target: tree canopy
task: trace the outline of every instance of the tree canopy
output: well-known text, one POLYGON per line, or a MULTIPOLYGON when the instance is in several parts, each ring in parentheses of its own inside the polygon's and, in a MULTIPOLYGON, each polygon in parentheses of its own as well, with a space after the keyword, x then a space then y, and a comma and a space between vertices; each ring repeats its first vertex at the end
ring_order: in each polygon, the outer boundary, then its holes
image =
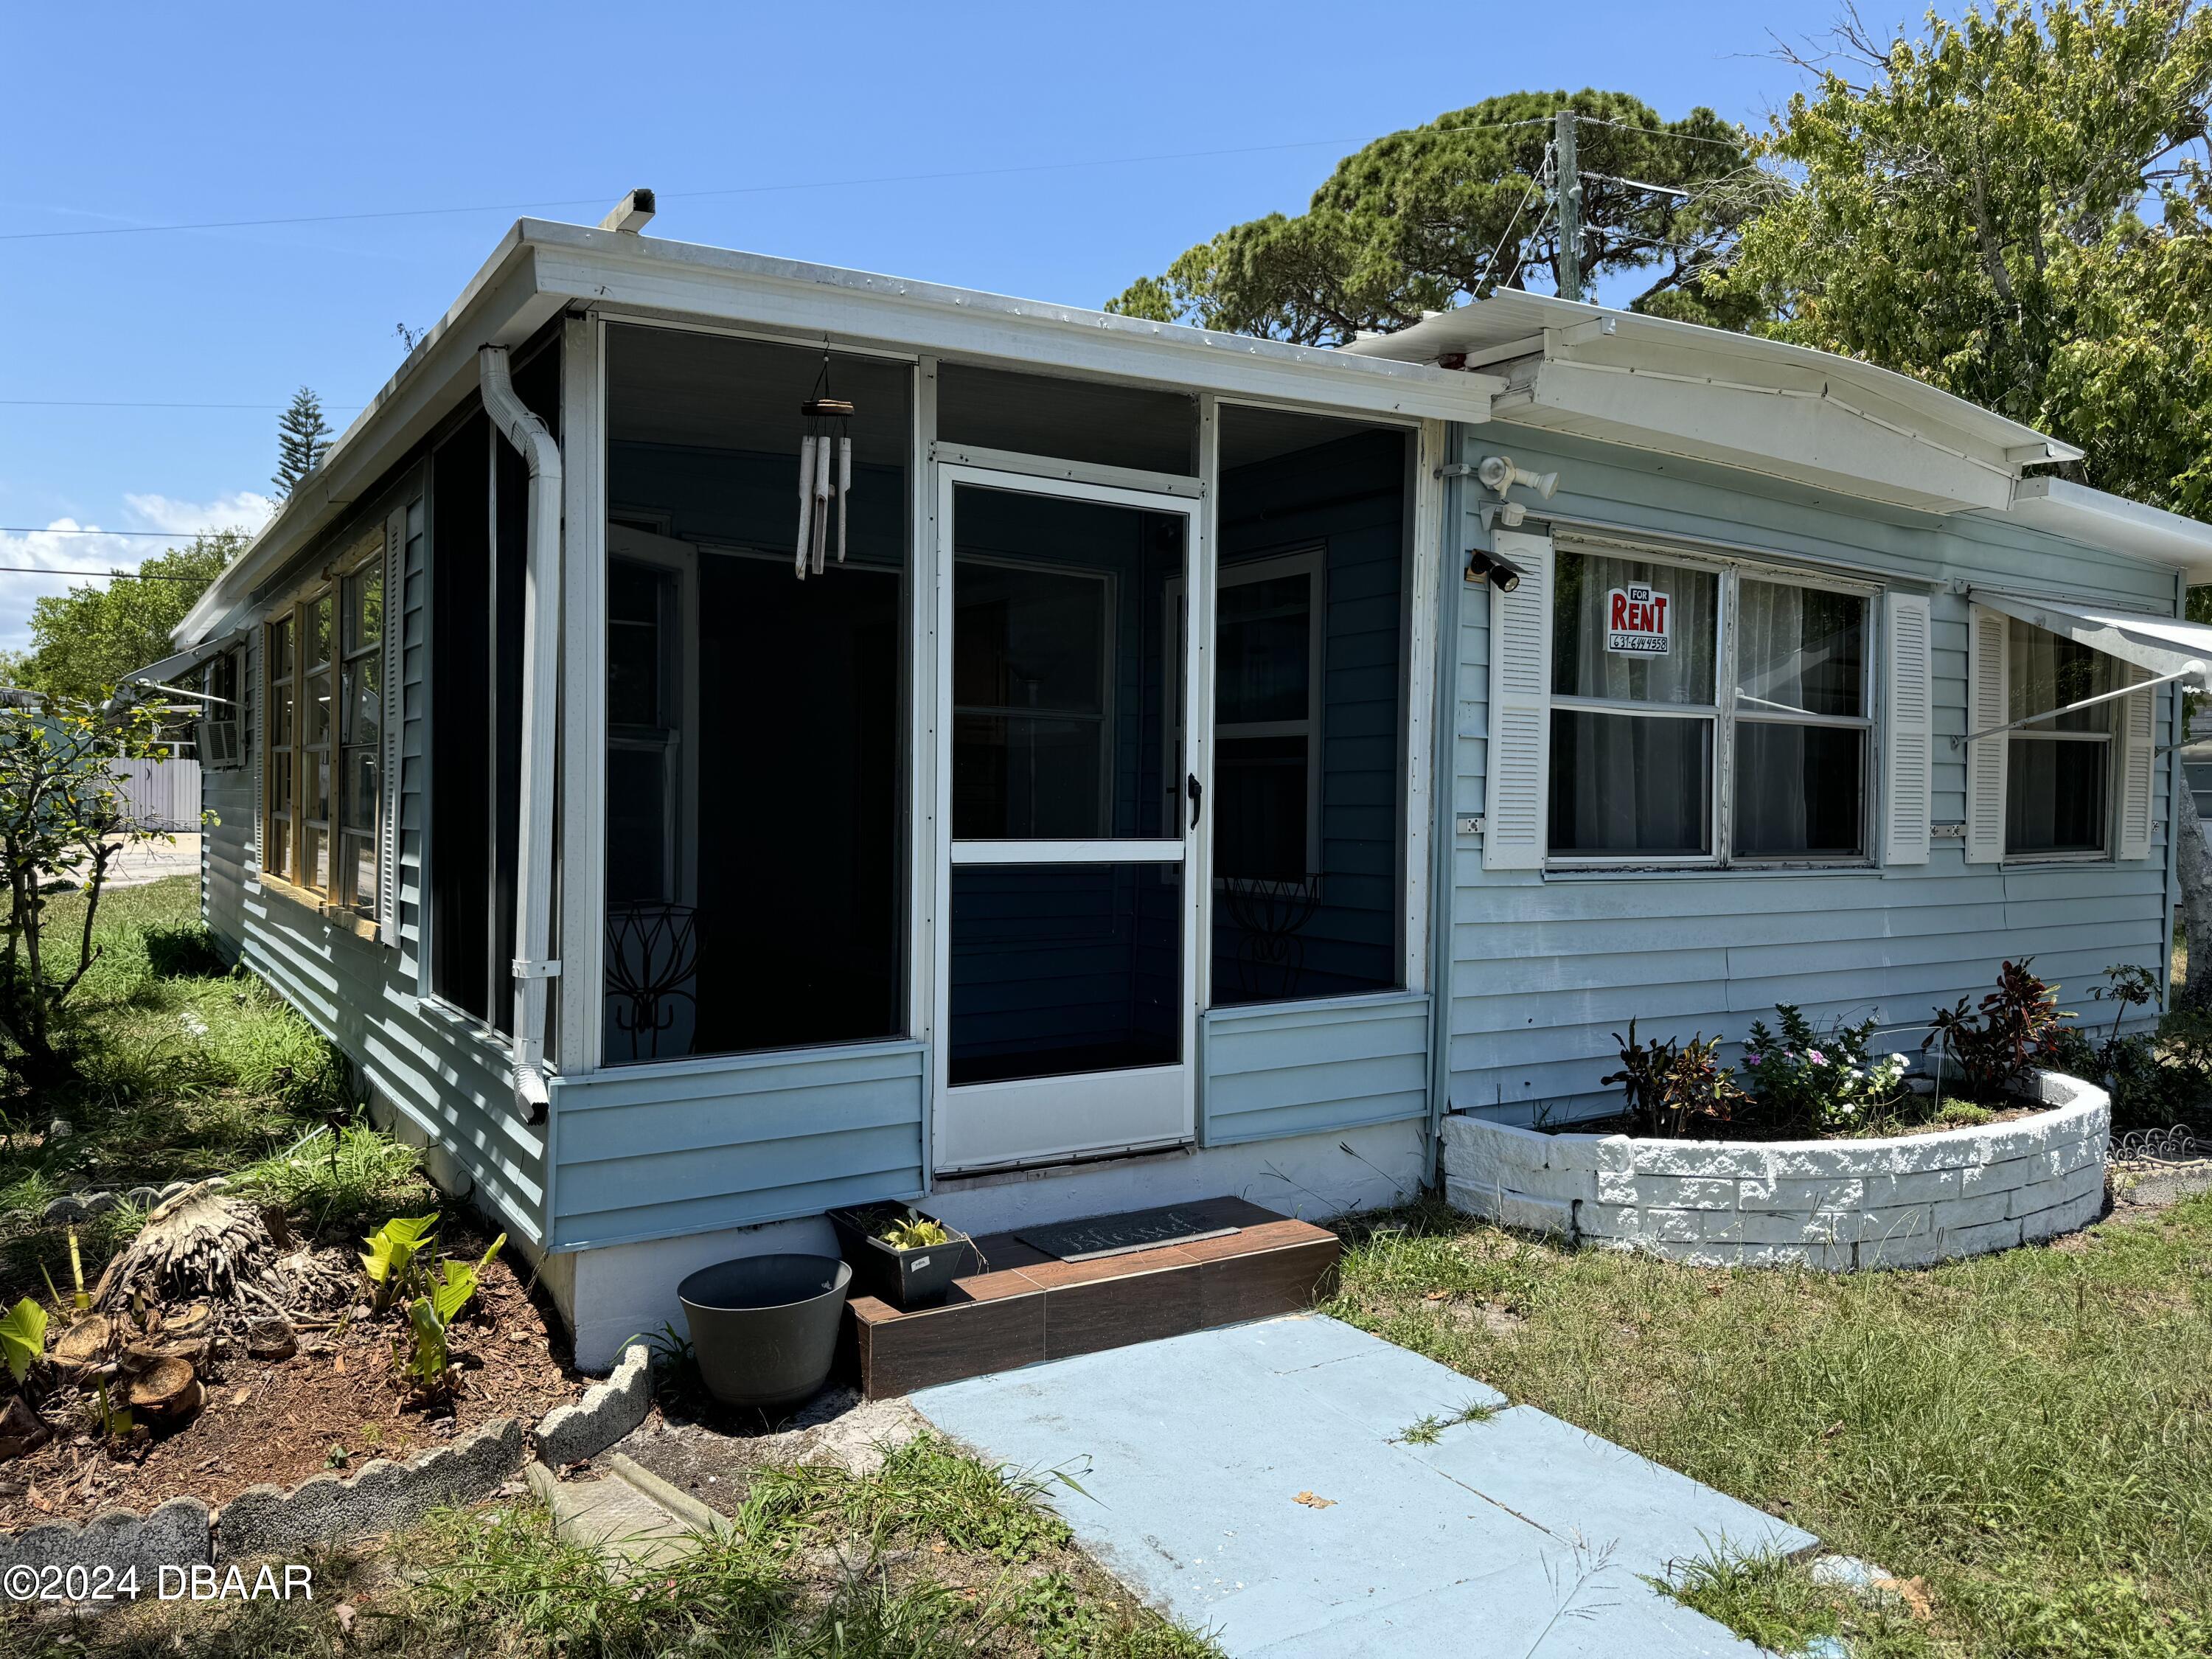
POLYGON ((278 431, 279 453, 278 468, 271 481, 278 499, 283 500, 320 462, 330 446, 330 429, 316 393, 302 386, 280 418, 278 431))
POLYGON ((171 634, 213 579, 246 544, 240 532, 223 532, 196 537, 191 544, 147 559, 137 579, 124 577, 73 586, 65 595, 40 597, 35 603, 30 623, 31 647, 13 664, 18 684, 49 697, 92 702, 103 699, 125 676, 172 653, 171 634))
POLYGON ((1626 93, 1525 92, 1495 97, 1376 141, 1341 161, 1299 216, 1275 214, 1232 227, 1182 254, 1164 274, 1139 279, 1106 307, 1110 312, 1309 343, 1344 344, 1362 330, 1389 330, 1500 287, 1525 288, 1535 275, 1557 291, 1560 227, 1550 204, 1548 167, 1557 110, 1574 110, 1583 188, 1583 270, 1586 283, 1625 272, 1645 280, 1633 306, 1725 325, 1741 325, 1741 302, 1716 303, 1704 281, 1728 251, 1760 181, 1749 163, 1749 136, 1704 107, 1671 123, 1626 93))
POLYGON ((2059 0, 2039 9, 2027 0, 1997 0, 1953 23, 1930 13, 1924 39, 1884 40, 1850 17, 1828 52, 1798 59, 1814 82, 1783 112, 1761 146, 1792 185, 1744 229, 1729 271, 1710 283, 1777 336, 1904 371, 2081 447, 2087 482, 2150 504, 2212 518, 2212 188, 2203 149, 2212 89, 2212 14, 2179 0, 2059 0))

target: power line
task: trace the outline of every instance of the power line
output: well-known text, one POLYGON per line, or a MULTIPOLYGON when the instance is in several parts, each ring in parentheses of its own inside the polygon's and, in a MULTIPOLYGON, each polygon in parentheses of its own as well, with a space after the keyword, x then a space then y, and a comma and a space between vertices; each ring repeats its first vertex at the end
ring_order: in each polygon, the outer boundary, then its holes
MULTIPOLYGON (((1091 168, 1212 159, 1345 145, 1358 147, 1372 140, 1329 139, 1243 147, 914 173, 767 184, 656 193, 664 201, 914 183, 939 182, 1091 168)), ((597 205, 610 199, 607 191, 586 196, 534 201, 156 225, 119 226, 0 234, 0 240, 68 239, 359 222, 597 205)), ((1499 131, 1550 124, 1550 117, 1452 128, 1454 133, 1499 131)))
POLYGON ((1747 148, 1746 144, 1734 141, 1711 138, 1700 135, 1647 127, 1595 116, 1577 114, 1572 118, 1579 123, 1588 123, 1665 138, 1669 138, 1729 149, 1738 153, 1747 148))
MULTIPOLYGON (((289 404, 234 403, 157 402, 118 400, 83 400, 0 398, 0 406, 64 408, 115 409, 222 410, 278 411, 289 408, 289 404)), ((338 412, 358 410, 366 406, 324 404, 325 410, 338 412)))
MULTIPOLYGON (((1331 139, 1236 148, 915 173, 732 186, 695 191, 656 192, 662 201, 899 184, 945 181, 1098 167, 1210 159, 1355 143, 1359 141, 1331 139)), ((459 206, 285 216, 164 225, 126 226, 0 234, 0 240, 59 239, 259 228, 527 210, 601 204, 610 198, 605 192, 574 198, 459 206)))
POLYGON ((137 580, 186 582, 206 582, 210 577, 119 570, 76 570, 43 567, 22 567, 0 566, 0 574, 33 574, 92 580, 137 580))
POLYGON ((139 537, 180 538, 186 537, 212 536, 241 532, 234 526, 228 530, 208 530, 188 532, 157 530, 112 530, 0 526, 0 534, 44 535, 87 537, 139 537))

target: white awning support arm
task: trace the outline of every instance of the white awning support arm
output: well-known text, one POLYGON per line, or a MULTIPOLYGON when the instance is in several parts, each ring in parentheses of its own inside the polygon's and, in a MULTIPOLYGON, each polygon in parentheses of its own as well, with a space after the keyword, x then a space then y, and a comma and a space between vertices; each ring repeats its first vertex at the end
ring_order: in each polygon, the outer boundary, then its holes
POLYGON ((2174 672, 2073 702, 2065 706, 2015 720, 1963 736, 1954 735, 1948 741, 1954 750, 1974 742, 2155 688, 2160 685, 2195 677, 2201 684, 2206 675, 2205 665, 2192 661, 2174 672))
POLYGON ((514 1084, 518 1107, 529 1120, 541 1117, 550 1101, 544 1052, 549 981, 560 969, 550 958, 557 691, 559 677, 562 465, 560 450, 544 422, 524 404, 513 388, 506 349, 486 345, 479 350, 481 389, 484 407, 501 435, 520 453, 528 472, 521 741, 517 915, 512 969, 514 980, 514 1084))

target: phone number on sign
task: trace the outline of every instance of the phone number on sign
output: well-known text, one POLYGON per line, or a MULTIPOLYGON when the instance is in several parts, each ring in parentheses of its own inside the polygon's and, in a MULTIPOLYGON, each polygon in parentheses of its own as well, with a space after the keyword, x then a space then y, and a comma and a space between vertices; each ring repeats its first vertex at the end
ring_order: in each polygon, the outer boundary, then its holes
POLYGON ((0 1573, 0 1594, 12 1602, 95 1603, 137 1600, 149 1595, 161 1601, 224 1601, 313 1599, 313 1569, 301 1564, 265 1565, 251 1575, 237 1565, 222 1571, 210 1565, 161 1565, 148 1578, 134 1565, 120 1569, 106 1565, 47 1565, 43 1567, 18 1563, 0 1573))

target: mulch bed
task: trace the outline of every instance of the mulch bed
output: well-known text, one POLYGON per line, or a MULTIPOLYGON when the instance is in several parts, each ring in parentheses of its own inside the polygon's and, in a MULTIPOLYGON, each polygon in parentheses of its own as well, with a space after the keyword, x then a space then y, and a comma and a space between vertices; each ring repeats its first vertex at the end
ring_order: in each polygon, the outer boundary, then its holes
MULTIPOLYGON (((287 1486, 327 1470, 344 1475, 378 1456, 404 1461, 449 1442, 498 1417, 515 1417, 532 1428, 552 1407, 580 1398, 589 1381, 575 1373, 557 1316, 504 1253, 483 1273, 477 1300, 455 1329, 454 1346, 463 1369, 450 1410, 411 1403, 398 1380, 392 1353, 405 1316, 349 1320, 340 1332, 301 1332, 301 1351, 284 1361, 256 1361, 236 1351, 215 1359, 204 1375, 207 1403, 193 1419, 137 1451, 110 1453, 86 1429, 80 1406, 58 1395, 43 1407, 56 1437, 37 1452, 0 1464, 0 1531, 57 1520, 79 1522, 119 1506, 144 1513, 170 1498, 191 1495, 217 1507, 256 1483, 287 1486)), ((472 1261, 490 1240, 464 1226, 456 1214, 443 1229, 447 1252, 472 1261)))
POLYGON ((1685 1141, 1715 1141, 1753 1144, 1815 1141, 1847 1145, 1856 1140, 1923 1136, 1973 1127, 1988 1127, 2059 1109, 2047 1101, 2014 1098, 2008 1104, 1990 1109, 1989 1115, 1972 1123, 1928 1117, 1907 1122, 1885 1123, 1856 1134, 1808 1134, 1801 1129, 1773 1130, 1754 1122, 1719 1125, 1699 1123, 1681 1137, 1655 1136, 1646 1123, 1622 1115, 1540 1126, 1545 1133, 1568 1134, 1626 1134, 1639 1139, 1679 1139, 1685 1141))

